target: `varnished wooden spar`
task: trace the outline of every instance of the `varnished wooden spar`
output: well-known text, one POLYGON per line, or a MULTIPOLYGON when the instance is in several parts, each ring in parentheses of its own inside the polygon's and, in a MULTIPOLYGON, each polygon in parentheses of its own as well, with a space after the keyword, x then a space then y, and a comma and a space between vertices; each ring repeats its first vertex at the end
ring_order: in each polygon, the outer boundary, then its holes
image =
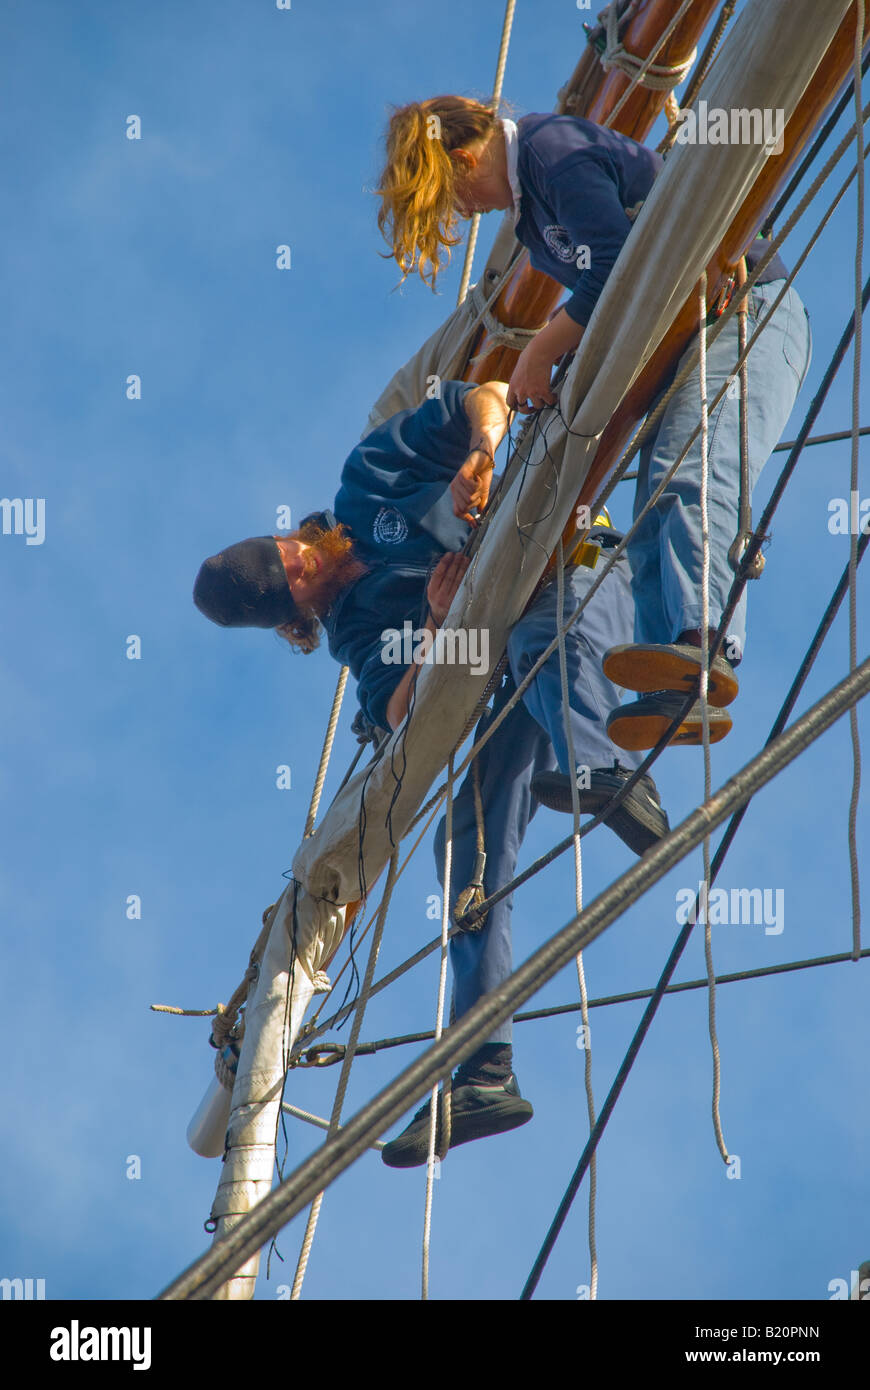
MULTIPOLYGON (((712 303, 757 233, 808 142, 849 79, 854 57, 856 6, 851 5, 801 101, 785 128, 783 154, 768 158, 751 191, 728 228, 717 253, 707 266, 708 299, 712 303)), ((650 359, 603 432, 596 456, 577 501, 590 504, 663 382, 676 365, 697 328, 697 305, 693 296, 685 304, 662 343, 650 359)), ((566 529, 566 538, 574 526, 566 529)))
MULTIPOLYGON (((604 122, 631 84, 628 75, 616 69, 605 74, 594 47, 588 45, 557 105, 557 112, 604 122)), ((564 287, 547 275, 532 268, 525 254, 496 300, 493 310, 496 321, 512 327, 536 328, 545 322, 564 292, 564 287)), ((673 0, 644 0, 621 39, 626 51, 643 58, 650 54, 675 14, 673 0)), ((656 64, 680 65, 690 59, 718 0, 696 0, 654 60, 656 64)), ((612 128, 641 142, 647 136, 665 104, 667 92, 637 86, 616 116, 612 128)), ((487 350, 487 333, 481 332, 470 353, 471 364, 463 375, 467 381, 509 380, 518 356, 514 350, 500 346, 487 350)))

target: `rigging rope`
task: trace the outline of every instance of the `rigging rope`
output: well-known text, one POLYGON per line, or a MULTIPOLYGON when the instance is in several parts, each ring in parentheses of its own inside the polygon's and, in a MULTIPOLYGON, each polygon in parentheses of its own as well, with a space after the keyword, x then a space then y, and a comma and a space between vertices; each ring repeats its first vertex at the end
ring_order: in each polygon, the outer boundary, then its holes
MULTIPOLYGON (((565 567, 563 541, 559 538, 557 560, 557 607, 559 630, 559 663, 563 717, 572 805, 575 883, 575 909, 578 915, 582 912, 582 869, 579 795, 576 758, 571 721, 571 708, 568 682, 565 634, 560 627, 564 617, 564 577, 565 567)), ((582 952, 578 952, 575 960, 580 996, 582 1037, 584 1056, 584 1080, 590 1133, 595 1121, 595 1107, 591 1066, 591 1033, 588 1014, 588 997, 582 952)), ((588 1214, 588 1239, 590 1262, 590 1300, 596 1300, 599 1276, 596 1237, 597 1161, 590 1166, 590 1184, 588 1214)))
MULTIPOLYGON (((720 41, 736 7, 736 0, 725 0, 710 37, 692 76, 688 87, 680 104, 684 110, 691 107, 711 66, 720 41)), ((673 144, 677 131, 677 123, 669 116, 669 130, 657 148, 658 153, 664 154, 673 144)))
MULTIPOLYGON (((516 0, 507 0, 491 100, 493 114, 497 114, 500 101, 509 47, 516 0)), ((467 297, 475 251, 481 214, 475 213, 470 222, 465 256, 457 301, 457 305, 461 305, 467 297)))
POLYGON ((607 38, 605 52, 600 59, 605 72, 615 67, 631 78, 628 86, 605 120, 601 124, 605 127, 609 127, 637 86, 641 85, 649 89, 669 91, 683 81, 695 60, 697 52, 695 48, 688 59, 679 65, 654 64, 654 60, 690 8, 694 0, 684 0, 679 10, 662 33, 647 57, 643 60, 625 50, 618 39, 618 22, 615 3, 611 3, 607 11, 607 38))
POLYGON ((349 670, 348 666, 342 666, 339 675, 315 781, 312 792, 303 838, 308 838, 313 832, 316 816, 329 763, 349 670))
MULTIPOLYGON (((857 0, 853 82, 855 91, 856 122, 857 210, 854 286, 855 305, 852 398, 852 432, 850 501, 858 495, 859 478, 858 465, 859 450, 858 437, 860 418, 860 380, 863 336, 862 295, 864 220, 864 142, 861 116, 861 55, 863 46, 865 15, 865 0, 857 0)), ((852 940, 853 958, 858 960, 861 948, 861 909, 859 868, 857 848, 857 818, 861 779, 861 748, 857 712, 852 710, 849 717, 853 762, 853 780, 848 816, 848 844, 852 917, 852 940)), ((856 583, 858 534, 855 527, 850 525, 849 592, 849 651, 850 673, 855 670, 857 663, 857 592, 856 583)))
MULTIPOLYGON (((708 694, 710 657, 709 640, 710 543, 708 506, 709 464, 709 423, 706 368, 707 271, 701 275, 698 290, 699 329, 699 378, 701 429, 701 468, 700 509, 702 541, 701 616, 701 669, 699 699, 701 708, 704 763, 704 804, 709 803, 712 793, 708 694)), ((712 928, 709 911, 710 881, 710 834, 702 839, 704 944, 708 983, 708 1026, 713 1064, 712 1118, 717 1146, 726 1165, 730 1158, 722 1130, 720 1111, 721 1089, 721 1062, 716 1023, 715 974, 712 952, 712 928)))
MULTIPOLYGON (((452 861, 454 756, 454 749, 448 761, 448 786, 446 812, 441 933, 441 949, 435 1029, 435 1041, 442 1036, 447 973, 452 861)), ((433 1088, 430 1100, 430 1113, 421 1277, 422 1289, 421 1296, 424 1301, 429 1298, 429 1259, 433 1189, 435 1171, 438 1104, 438 1085, 433 1088)), ((442 1083, 442 1135, 438 1156, 439 1162, 445 1158, 450 1147, 451 1129, 451 1076, 449 1068, 442 1083)))

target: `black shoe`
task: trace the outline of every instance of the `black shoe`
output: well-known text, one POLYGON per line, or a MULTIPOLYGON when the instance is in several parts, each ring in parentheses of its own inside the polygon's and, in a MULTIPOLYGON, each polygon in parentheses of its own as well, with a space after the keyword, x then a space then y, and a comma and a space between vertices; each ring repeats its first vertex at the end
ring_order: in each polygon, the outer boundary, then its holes
MULTIPOLYGON (((468 1084, 453 1086, 451 1093, 451 1125, 450 1148, 480 1138, 510 1130, 528 1122, 534 1113, 530 1102, 522 1098, 515 1078, 512 1074, 507 1081, 494 1085, 468 1084)), ((430 1101, 414 1114, 413 1120, 397 1138, 385 1145, 381 1155, 385 1164, 399 1169, 424 1165, 429 1157, 430 1101)), ((440 1152, 442 1135, 441 1107, 439 1098, 435 1148, 436 1155, 440 1152)))
MULTIPOLYGON (((641 855, 669 831, 668 818, 661 805, 655 784, 650 776, 643 775, 618 807, 605 819, 605 823, 637 854, 641 855)), ((628 770, 616 765, 610 769, 591 770, 589 788, 578 789, 580 809, 585 814, 598 814, 632 775, 628 770)), ((560 772, 547 772, 534 775, 530 789, 542 804, 554 810, 571 813, 573 808, 569 776, 560 772)))
MULTIPOLYGON (((604 656, 602 668, 606 676, 619 687, 640 692, 672 691, 687 694, 697 689, 702 670, 702 650, 692 644, 626 644, 611 648, 604 656)), ((736 698, 738 691, 737 677, 726 658, 718 654, 711 665, 708 681, 708 704, 723 708, 736 698)))
MULTIPOLYGON (((673 690, 648 692, 635 702, 621 706, 612 712, 607 721, 607 731, 610 738, 618 747, 632 751, 654 748, 685 704, 686 696, 673 690)), ((685 715, 671 739, 669 744, 698 745, 703 742, 703 720, 701 703, 697 700, 685 715)), ((732 727, 731 717, 726 710, 707 704, 710 744, 717 743, 729 733, 732 727)))

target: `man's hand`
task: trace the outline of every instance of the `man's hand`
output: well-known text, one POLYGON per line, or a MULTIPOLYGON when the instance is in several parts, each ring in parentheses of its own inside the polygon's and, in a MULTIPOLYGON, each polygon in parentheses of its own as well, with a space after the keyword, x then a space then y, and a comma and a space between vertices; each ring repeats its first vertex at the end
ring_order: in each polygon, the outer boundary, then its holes
POLYGON ((468 558, 460 553, 448 552, 441 557, 430 579, 427 589, 427 597, 435 624, 440 627, 446 617, 452 602, 470 562, 468 558))
POLYGON ((477 521, 470 513, 471 507, 483 511, 487 505, 494 467, 494 459, 483 449, 474 449, 459 470, 450 485, 454 514, 476 527, 477 521))
POLYGON ((507 397, 507 405, 525 414, 555 403, 557 398, 550 387, 553 360, 545 350, 542 354, 537 338, 531 340, 520 354, 510 380, 507 397))

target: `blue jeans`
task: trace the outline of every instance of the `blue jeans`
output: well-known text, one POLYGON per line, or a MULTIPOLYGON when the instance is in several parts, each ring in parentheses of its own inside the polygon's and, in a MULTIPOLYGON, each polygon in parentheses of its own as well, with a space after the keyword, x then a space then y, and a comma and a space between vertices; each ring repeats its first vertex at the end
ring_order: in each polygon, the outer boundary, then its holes
MULTIPOLYGON (((702 536, 700 507, 701 445, 700 435, 650 513, 645 517, 628 546, 636 609, 635 641, 670 644, 684 631, 701 629, 702 536)), ((809 366, 812 340, 806 312, 796 290, 790 288, 747 358, 749 461, 750 488, 754 488, 767 460, 781 436, 809 366)), ((710 550, 709 625, 718 627, 734 577, 726 556, 738 530, 739 474, 738 391, 734 386, 710 415, 708 438, 708 505, 710 550)), ((640 456, 634 514, 636 518, 700 421, 699 370, 697 366, 666 408, 656 433, 645 443, 640 456)), ((731 375, 739 354, 736 315, 707 351, 707 399, 712 400, 731 375)), ((746 336, 750 337, 784 284, 780 280, 758 286, 751 292, 746 336)), ((731 622, 725 651, 735 661, 743 655, 746 626, 746 596, 745 589, 731 622)), ((697 345, 694 338, 677 370, 697 345)))
MULTIPOLYGON (((557 649, 478 756, 485 830, 486 865, 483 885, 487 896, 514 877, 519 849, 538 804, 531 792, 531 779, 538 771, 569 770, 557 649)), ((566 637, 570 715, 575 761, 592 769, 611 766, 615 760, 633 771, 641 756, 615 748, 606 733, 606 719, 619 702, 619 691, 601 672, 602 657, 610 646, 631 641, 634 623, 630 570, 623 556, 604 581, 566 637)), ((461 1016, 482 995, 500 985, 512 972, 512 894, 491 907, 482 930, 460 934, 451 941, 455 1016, 461 1016)), ((493 718, 502 708, 556 632, 557 588, 552 581, 512 630, 508 644, 509 674, 494 701, 493 718)), ((476 826, 471 768, 454 802, 450 910, 471 879, 476 851, 476 826)), ((580 566, 567 572, 563 611, 566 619, 590 587, 608 555, 605 548, 595 570, 580 566)), ((436 866, 443 889, 444 820, 440 821, 435 838, 436 866)), ((488 1039, 491 1043, 511 1041, 510 1019, 488 1039)), ((488 719, 484 715, 474 737, 481 737, 488 719)))

